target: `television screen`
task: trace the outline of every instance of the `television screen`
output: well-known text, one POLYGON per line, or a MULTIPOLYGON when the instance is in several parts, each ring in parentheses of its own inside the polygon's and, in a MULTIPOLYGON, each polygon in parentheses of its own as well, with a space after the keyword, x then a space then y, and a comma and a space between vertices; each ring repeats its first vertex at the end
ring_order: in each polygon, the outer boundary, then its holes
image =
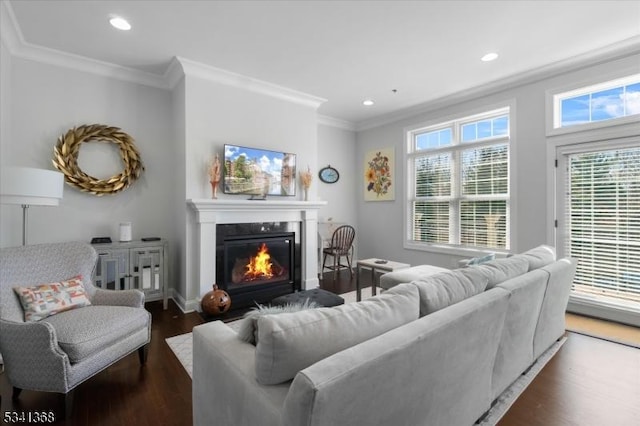
POLYGON ((280 195, 285 196, 295 196, 296 180, 296 158, 295 154, 274 151, 240 146, 225 144, 223 190, 227 194, 246 194, 254 196, 280 195))

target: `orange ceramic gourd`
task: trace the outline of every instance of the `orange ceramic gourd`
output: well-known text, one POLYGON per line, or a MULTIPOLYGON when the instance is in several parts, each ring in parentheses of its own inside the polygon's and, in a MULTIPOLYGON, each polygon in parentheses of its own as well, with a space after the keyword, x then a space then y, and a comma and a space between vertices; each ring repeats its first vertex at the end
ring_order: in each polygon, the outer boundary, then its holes
POLYGON ((218 288, 217 284, 213 284, 213 289, 209 292, 204 295, 202 299, 201 304, 202 310, 206 313, 210 315, 219 315, 226 312, 230 309, 231 303, 231 299, 227 292, 218 288))

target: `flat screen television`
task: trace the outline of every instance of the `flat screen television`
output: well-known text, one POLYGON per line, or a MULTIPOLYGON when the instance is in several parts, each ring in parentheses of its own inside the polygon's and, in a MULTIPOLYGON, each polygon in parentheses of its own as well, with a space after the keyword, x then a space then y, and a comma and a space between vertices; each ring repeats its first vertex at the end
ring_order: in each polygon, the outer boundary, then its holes
POLYGON ((265 197, 269 195, 288 196, 294 196, 296 189, 296 154, 249 147, 225 144, 224 153, 223 192, 227 194, 246 194, 255 197, 265 197))

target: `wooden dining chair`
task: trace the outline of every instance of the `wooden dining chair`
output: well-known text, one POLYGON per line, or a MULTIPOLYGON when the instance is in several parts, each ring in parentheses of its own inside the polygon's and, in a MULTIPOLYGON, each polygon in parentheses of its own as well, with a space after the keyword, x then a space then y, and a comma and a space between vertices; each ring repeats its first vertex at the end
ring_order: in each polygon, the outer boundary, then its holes
POLYGON ((353 247, 353 243, 355 236, 355 229, 349 225, 342 225, 336 229, 332 235, 330 246, 323 249, 323 271, 329 269, 334 271, 334 280, 336 279, 338 270, 344 268, 348 268, 350 273, 350 277, 353 278, 352 262, 351 259, 353 247), (329 265, 326 265, 328 255, 333 257, 333 263, 329 265), (342 257, 346 258, 347 263, 346 265, 341 262, 342 257))

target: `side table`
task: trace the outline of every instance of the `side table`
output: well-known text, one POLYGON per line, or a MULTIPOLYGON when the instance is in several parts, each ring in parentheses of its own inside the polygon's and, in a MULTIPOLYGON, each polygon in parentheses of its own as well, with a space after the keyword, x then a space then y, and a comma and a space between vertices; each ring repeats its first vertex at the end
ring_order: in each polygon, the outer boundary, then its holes
POLYGON ((372 295, 376 295, 376 288, 377 284, 375 278, 375 271, 384 272, 390 272, 411 267, 409 264, 373 258, 370 259, 358 260, 356 270, 356 285, 357 301, 361 300, 360 272, 362 268, 367 268, 371 270, 371 277, 372 295))

